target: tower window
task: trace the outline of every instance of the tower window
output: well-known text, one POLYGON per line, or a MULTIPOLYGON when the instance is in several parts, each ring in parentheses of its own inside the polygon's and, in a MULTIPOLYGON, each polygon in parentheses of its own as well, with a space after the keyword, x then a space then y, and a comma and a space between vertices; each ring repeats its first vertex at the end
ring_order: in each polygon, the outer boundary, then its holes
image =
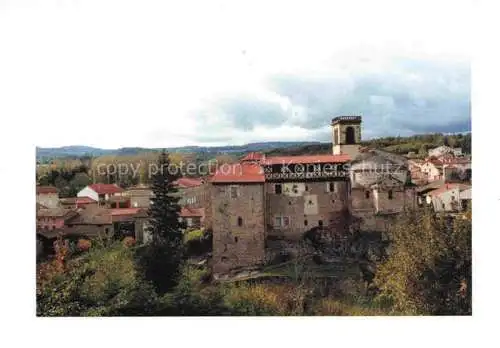
POLYGON ((282 194, 282 185, 280 184, 275 184, 275 193, 278 194, 282 194))
POLYGON ((335 192, 335 186, 334 182, 327 182, 326 185, 327 185, 326 188, 327 192, 335 192))
POLYGON ((230 189, 230 197, 234 199, 238 197, 239 193, 238 190, 238 186, 231 186, 230 189))
POLYGON ((242 217, 238 217, 237 223, 239 224, 237 225, 241 227, 243 225, 243 221, 242 217))
POLYGON ((394 191, 390 190, 388 192, 388 199, 391 200, 393 199, 393 192, 394 191))
POLYGON ((368 199, 370 198, 370 191, 365 191, 365 198, 368 199))
POLYGON ((346 144, 355 144, 355 132, 353 127, 350 126, 346 128, 346 144))

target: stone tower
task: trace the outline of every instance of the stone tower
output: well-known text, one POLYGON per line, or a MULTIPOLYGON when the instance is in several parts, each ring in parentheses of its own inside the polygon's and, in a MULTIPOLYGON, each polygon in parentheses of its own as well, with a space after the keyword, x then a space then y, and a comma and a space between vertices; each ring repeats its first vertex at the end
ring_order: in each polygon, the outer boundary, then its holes
POLYGON ((334 155, 345 154, 349 155, 352 161, 358 154, 361 140, 361 124, 362 120, 361 116, 339 116, 332 119, 332 149, 334 155))

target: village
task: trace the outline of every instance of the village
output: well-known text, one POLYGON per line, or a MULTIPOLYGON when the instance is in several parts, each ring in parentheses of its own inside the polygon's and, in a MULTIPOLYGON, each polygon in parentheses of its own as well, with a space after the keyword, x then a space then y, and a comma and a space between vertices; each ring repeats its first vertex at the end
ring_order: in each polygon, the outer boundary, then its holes
MULTIPOLYGON (((471 155, 463 154, 461 149, 445 146, 429 149, 426 159, 419 159, 361 146, 362 116, 339 116, 332 119, 332 150, 330 155, 268 156, 258 152, 248 153, 236 162, 217 169, 214 173, 201 178, 182 177, 175 182, 181 208, 179 216, 187 231, 194 230, 210 231, 212 236, 211 264, 214 274, 225 274, 232 270, 263 265, 271 253, 281 253, 312 230, 329 230, 342 237, 356 220, 362 230, 384 232, 402 211, 428 207, 438 214, 457 214, 471 207, 471 155)), ((57 189, 51 186, 36 186, 36 222, 37 256, 52 254, 54 241, 58 238, 72 240, 104 238, 115 239, 132 238, 137 244, 147 244, 152 240, 148 228, 148 211, 153 193, 151 187, 139 184, 125 189, 115 184, 93 183, 80 190, 75 197, 60 198, 57 189)))

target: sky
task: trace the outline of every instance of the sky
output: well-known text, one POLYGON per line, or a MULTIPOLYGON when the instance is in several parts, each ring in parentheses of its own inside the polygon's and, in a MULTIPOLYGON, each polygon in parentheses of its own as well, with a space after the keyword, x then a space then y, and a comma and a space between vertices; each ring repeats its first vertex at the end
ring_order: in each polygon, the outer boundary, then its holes
POLYGON ((168 147, 190 145, 213 146, 265 141, 331 141, 330 119, 339 115, 363 115, 363 138, 433 132, 470 132, 470 16, 475 7, 471 1, 257 1, 171 1, 42 0, 36 1, 0 0, 0 115, 25 119, 26 126, 36 129, 31 140, 36 146, 51 147, 73 145, 85 145, 106 148, 133 147, 168 147))

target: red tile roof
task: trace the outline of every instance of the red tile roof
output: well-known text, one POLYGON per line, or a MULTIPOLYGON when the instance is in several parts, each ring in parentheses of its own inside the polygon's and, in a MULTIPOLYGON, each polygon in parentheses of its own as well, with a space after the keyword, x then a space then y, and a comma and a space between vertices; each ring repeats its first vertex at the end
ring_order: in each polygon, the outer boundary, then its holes
POLYGON ((195 187, 199 186, 203 184, 203 180, 199 179, 191 178, 184 178, 186 177, 178 179, 174 183, 180 188, 186 188, 195 187))
POLYGON ((446 184, 428 193, 429 195, 433 196, 437 196, 447 191, 457 188, 461 191, 465 189, 467 189, 471 187, 472 186, 464 184, 460 184, 456 183, 458 184, 446 184))
POLYGON ((88 204, 95 203, 97 202, 93 199, 89 197, 76 197, 75 203, 78 204, 88 204))
POLYGON ((249 183, 254 182, 264 182, 265 178, 264 173, 262 168, 259 164, 248 162, 242 162, 244 163, 228 164, 221 165, 211 179, 211 183, 220 183, 243 182, 249 183))
POLYGON ((67 197, 69 198, 64 198, 60 199, 60 202, 63 204, 85 204, 96 203, 96 201, 89 197, 67 197))
POLYGON ((183 217, 202 217, 206 214, 204 214, 204 209, 202 208, 194 208, 182 207, 181 209, 180 216, 183 217))
POLYGON ((115 184, 93 184, 88 186, 90 188, 99 194, 108 194, 119 193, 124 191, 125 190, 115 184))
POLYGON ((37 186, 36 189, 36 194, 52 194, 57 193, 57 191, 56 187, 50 186, 37 186))
POLYGON ((261 153, 257 152, 253 152, 249 153, 244 157, 240 160, 243 161, 260 161, 265 158, 265 155, 261 153))
POLYGON ((131 215, 135 215, 139 213, 143 209, 139 208, 117 208, 115 209, 109 209, 110 215, 112 216, 131 215))
POLYGON ((271 157, 265 158, 262 162, 263 165, 284 164, 297 164, 320 163, 342 163, 350 161, 349 155, 345 154, 341 155, 316 155, 294 156, 289 156, 271 157))

